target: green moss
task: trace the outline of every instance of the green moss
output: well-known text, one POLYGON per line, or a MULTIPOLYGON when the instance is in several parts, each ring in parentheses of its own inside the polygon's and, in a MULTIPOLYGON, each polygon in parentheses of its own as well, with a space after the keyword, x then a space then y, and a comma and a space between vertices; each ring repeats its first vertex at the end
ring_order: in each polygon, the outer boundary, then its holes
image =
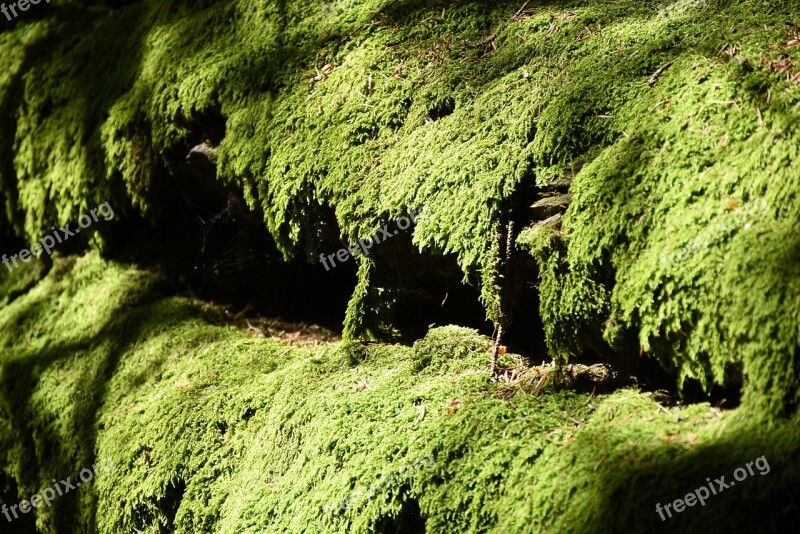
POLYGON ((487 338, 478 334, 475 330, 452 326, 431 329, 425 338, 414 343, 412 356, 416 370, 427 369, 434 372, 447 371, 454 362, 460 366, 466 361, 476 368, 485 363, 487 351, 491 346, 491 341, 487 338))
MULTIPOLYGON (((582 331, 605 332, 606 340, 626 357, 637 357, 639 351, 651 353, 682 380, 693 377, 705 384, 722 383, 729 369, 742 364, 745 370, 745 399, 775 414, 788 414, 796 408, 797 374, 797 324, 794 312, 784 304, 800 295, 789 257, 797 244, 793 236, 797 221, 792 163, 797 155, 797 87, 783 82, 767 68, 776 58, 796 56, 796 49, 785 48, 784 14, 762 21, 770 25, 761 32, 755 28, 759 13, 747 15, 733 6, 723 6, 708 20, 683 19, 679 30, 685 41, 659 55, 659 64, 675 61, 652 88, 629 79, 625 98, 611 91, 597 97, 611 127, 603 145, 594 145, 572 183, 573 202, 564 220, 565 236, 550 242, 528 234, 526 240, 543 267, 542 311, 551 348, 563 356, 587 349, 587 343, 571 347, 582 331), (734 52, 712 55, 708 52, 724 48, 725 36, 712 30, 718 18, 745 30, 734 52)), ((606 71, 620 77, 634 64, 622 60, 606 71)), ((573 106, 566 96, 548 104, 555 110, 573 106)))
MULTIPOLYGON (((571 335, 582 330, 600 331, 609 318, 634 330, 646 351, 680 322, 717 321, 708 303, 668 302, 662 311, 640 308, 651 284, 674 275, 638 268, 637 255, 648 264, 694 236, 709 220, 711 207, 731 194, 741 201, 764 193, 776 211, 789 191, 768 195, 769 184, 782 184, 793 155, 796 89, 780 81, 764 61, 797 55, 795 49, 783 49, 796 8, 777 1, 722 2, 669 17, 659 17, 654 6, 622 1, 531 6, 527 16, 513 20, 517 2, 426 4, 361 1, 331 16, 303 2, 206 2, 200 5, 173 2, 138 2, 114 10, 70 4, 70 12, 52 7, 41 19, 1 33, 0 48, 10 67, 0 76, 0 106, 14 118, 0 128, 5 163, 0 166, 0 181, 10 222, 34 237, 53 223, 71 221, 81 210, 111 198, 121 212, 128 205, 145 212, 166 208, 154 204, 162 168, 172 169, 189 141, 203 134, 204 119, 221 114, 227 124, 217 163, 221 178, 242 188, 251 204, 264 209, 266 225, 287 257, 301 250, 310 256, 318 254, 330 206, 346 239, 367 236, 385 221, 424 204, 430 213, 414 229, 414 244, 438 253, 455 253, 465 276, 479 275, 488 317, 499 319, 497 234, 515 190, 523 182, 576 173, 574 216, 567 220, 569 252, 558 275, 551 264, 544 286, 559 285, 566 293, 544 287, 543 312, 552 350, 560 354, 576 351, 571 335), (733 56, 720 52, 733 26, 741 36, 733 56), (675 61, 650 88, 646 79, 668 61, 675 61), (643 271, 626 277, 628 267, 643 271), (764 117, 759 127, 756 106, 764 117)), ((684 348, 670 340, 658 356, 681 367, 681 375, 716 380, 722 367, 721 345, 684 348)), ((347 332, 368 338, 386 334, 362 311, 375 289, 370 268, 363 268, 348 316, 347 332)), ((685 288, 695 269, 682 267, 669 283, 685 288)), ((703 282, 711 302, 723 297, 703 282)))
MULTIPOLYGON (((264 211, 265 224, 285 256, 319 253, 331 209, 344 239, 350 242, 414 208, 427 207, 413 232, 414 245, 436 254, 455 254, 466 279, 478 276, 488 317, 499 320, 498 234, 520 187, 569 176, 573 198, 561 231, 522 235, 541 268, 541 314, 550 351, 562 362, 574 355, 613 348, 621 360, 649 353, 683 380, 719 383, 739 365, 744 370, 744 413, 780 426, 772 453, 788 459, 795 427, 775 416, 791 417, 799 403, 797 228, 798 86, 793 81, 800 47, 790 46, 799 7, 775 1, 715 2, 712 7, 663 19, 649 3, 615 0, 530 6, 529 16, 513 18, 521 3, 363 1, 331 18, 305 2, 188 2, 147 0, 111 9, 64 1, 0 32, 0 191, 4 223, 32 240, 107 199, 121 216, 171 209, 158 203, 161 183, 217 115, 227 122, 217 161, 218 175, 264 211), (761 196, 769 209, 743 222, 738 215, 761 196)), ((590 455, 570 441, 563 452, 547 435, 563 425, 587 399, 564 394, 505 403, 494 397, 467 341, 469 369, 451 380, 413 371, 413 358, 439 368, 451 350, 433 335, 415 350, 382 346, 360 366, 337 371, 344 348, 321 354, 256 341, 202 323, 186 301, 155 298, 149 276, 89 257, 61 280, 57 273, 1 311, 7 475, 31 492, 50 477, 64 477, 101 453, 117 459, 126 475, 40 516, 42 526, 66 529, 74 508, 79 525, 97 524, 101 531, 196 530, 257 531, 266 521, 277 530, 368 530, 415 496, 434 531, 555 528, 585 523, 590 510, 620 510, 614 500, 639 469, 676 462, 729 468, 737 440, 756 427, 730 424, 716 456, 673 450, 652 437, 647 454, 631 460, 611 449, 630 429, 603 427, 608 436, 578 429, 575 435, 605 439, 590 455), (447 459, 444 473, 426 474, 328 520, 319 510, 380 472, 428 454, 447 459), (520 413, 540 412, 536 427, 499 428, 520 413), (589 493, 577 508, 561 480, 589 493), (417 396, 425 398, 428 414, 415 428, 417 396), (452 415, 441 405, 461 399, 465 406, 452 415), (362 379, 376 386, 354 394, 362 379), (251 409, 268 415, 240 420, 251 409), (94 509, 115 511, 94 518, 94 509)), ((344 332, 349 340, 391 337, 390 307, 395 293, 388 275, 363 257, 344 332)), ((656 407, 636 392, 595 400, 597 407, 625 399, 627 410, 643 420, 656 407)), ((653 480, 618 520, 647 525, 632 514, 655 492, 653 480)), ((723 511, 750 525, 730 500, 697 519, 707 525, 723 511)), ((659 491, 686 489, 673 477, 659 491)), ((795 475, 787 462, 776 486, 795 475)), ((601 516, 596 525, 615 525, 611 516, 601 516)))
POLYGON ((106 457, 117 469, 40 510, 36 518, 41 532, 378 532, 398 523, 411 529, 417 505, 427 532, 650 532, 663 526, 653 507, 685 495, 710 477, 725 474, 764 454, 773 470, 766 476, 756 475, 708 503, 673 518, 669 526, 692 532, 724 525, 730 532, 750 532, 766 524, 779 531, 792 521, 792 491, 799 478, 795 458, 799 442, 796 421, 769 427, 769 439, 763 439, 765 423, 747 411, 723 413, 704 404, 666 410, 635 389, 595 396, 567 391, 533 394, 532 387, 513 388, 489 381, 484 358, 479 357, 488 341, 465 328, 439 327, 412 348, 376 344, 360 349, 357 367, 343 362, 354 349, 346 343, 296 349, 272 340, 251 338, 231 327, 211 326, 201 318, 205 311, 185 299, 160 296, 158 277, 90 256, 58 260, 44 281, 0 311, 0 486, 19 487, 20 500, 106 457), (417 372, 418 362, 430 359, 431 365, 417 372))

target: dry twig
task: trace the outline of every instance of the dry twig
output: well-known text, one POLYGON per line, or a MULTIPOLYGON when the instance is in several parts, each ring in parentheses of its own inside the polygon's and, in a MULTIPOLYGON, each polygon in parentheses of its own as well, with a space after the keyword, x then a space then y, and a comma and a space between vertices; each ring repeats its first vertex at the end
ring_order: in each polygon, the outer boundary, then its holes
POLYGON ((659 76, 676 61, 674 59, 658 68, 653 74, 648 81, 648 85, 651 86, 655 84, 659 76))

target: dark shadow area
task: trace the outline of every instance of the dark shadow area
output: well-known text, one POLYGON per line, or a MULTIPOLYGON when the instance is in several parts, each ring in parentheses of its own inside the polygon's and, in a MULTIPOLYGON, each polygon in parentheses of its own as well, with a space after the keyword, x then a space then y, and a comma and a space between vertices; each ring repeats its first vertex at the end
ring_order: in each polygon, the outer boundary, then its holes
MULTIPOLYGON (((504 216, 500 226, 503 230, 500 248, 503 254, 501 283, 503 292, 503 315, 506 317, 502 342, 510 351, 528 356, 530 363, 537 365, 546 359, 550 359, 545 341, 544 325, 541 319, 538 285, 540 275, 538 266, 530 254, 516 245, 516 240, 520 232, 534 223, 538 219, 530 209, 534 202, 549 191, 536 185, 534 173, 528 173, 520 182, 503 207, 504 216), (509 224, 513 226, 512 233, 508 236, 509 224)), ((562 191, 566 192, 569 185, 568 181, 562 191)))
POLYGON ((35 526, 35 516, 33 512, 22 514, 17 507, 13 512, 9 508, 20 503, 18 498, 19 492, 13 480, 8 480, 0 474, 0 506, 6 506, 6 511, 0 511, 0 534, 37 534, 38 532, 35 526))
POLYGON ((290 321, 312 322, 337 331, 341 330, 345 308, 355 286, 355 264, 351 262, 326 271, 320 262, 309 263, 301 253, 286 262, 264 225, 263 214, 250 210, 241 196, 232 189, 224 187, 213 179, 193 183, 187 175, 170 176, 166 171, 160 188, 158 205, 169 206, 170 210, 160 210, 147 219, 136 217, 116 223, 109 234, 108 256, 118 260, 160 270, 166 274, 174 291, 229 306, 231 313, 270 315, 290 321))
POLYGON ((157 505, 161 512, 167 519, 167 523, 165 532, 175 532, 175 518, 184 496, 186 489, 186 482, 182 479, 179 480, 171 482, 167 488, 164 496, 158 500, 157 505))
MULTIPOLYGON (((712 443, 696 445, 690 449, 673 448, 665 444, 663 450, 650 451, 647 456, 633 462, 616 462, 596 471, 604 479, 600 491, 603 504, 594 510, 598 514, 582 532, 679 532, 705 534, 710 532, 749 533, 755 532, 774 533, 794 532, 800 519, 800 505, 795 494, 800 477, 800 434, 796 420, 783 422, 776 428, 768 430, 764 421, 739 427, 728 435, 712 443), (659 514, 655 505, 673 504, 676 499, 683 499, 697 490, 702 495, 709 493, 702 507, 698 501, 678 512, 670 508, 671 516, 665 511, 659 514), (724 475, 726 488, 714 482, 724 475), (714 487, 714 492, 699 489, 714 487)), ((600 443, 600 449, 609 445, 600 443)))
POLYGON ((377 521, 374 527, 374 531, 378 534, 425 534, 426 530, 426 524, 425 520, 421 515, 420 505, 416 499, 409 499, 403 502, 402 509, 396 517, 383 517, 377 521))
POLYGON ((428 111, 428 118, 432 121, 436 121, 452 114, 455 110, 456 104, 455 99, 451 97, 447 97, 441 101, 431 109, 428 111))
POLYGON ((476 329, 486 335, 491 335, 492 325, 485 317, 485 311, 480 304, 477 284, 463 284, 463 274, 457 264, 455 256, 434 254, 427 251, 421 252, 413 245, 410 234, 401 232, 377 246, 371 252, 378 267, 378 285, 383 284, 387 290, 387 298, 393 301, 391 323, 399 330, 401 342, 409 344, 425 336, 431 326, 442 326, 452 324, 476 329))

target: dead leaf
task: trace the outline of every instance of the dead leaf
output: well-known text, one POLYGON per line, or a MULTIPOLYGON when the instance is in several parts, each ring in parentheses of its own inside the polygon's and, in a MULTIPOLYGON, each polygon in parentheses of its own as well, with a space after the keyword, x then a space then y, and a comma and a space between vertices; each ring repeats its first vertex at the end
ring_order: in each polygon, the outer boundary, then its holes
MULTIPOLYGON (((507 350, 507 347, 500 344, 497 348, 497 353, 498 355, 502 355, 506 354, 507 350)), ((486 352, 490 354, 492 353, 494 349, 494 345, 490 345, 486 350, 486 352)))
POLYGON ((455 414, 458 409, 463 406, 463 402, 459 400, 452 400, 447 403, 448 409, 448 415, 452 415, 455 414))
POLYGON ((287 336, 285 340, 283 340, 283 342, 291 345, 298 341, 300 338, 301 334, 300 330, 295 332, 287 336))
POLYGON ((572 11, 568 11, 562 14, 560 13, 554 13, 550 14, 550 18, 556 19, 571 20, 575 15, 576 14, 572 11))

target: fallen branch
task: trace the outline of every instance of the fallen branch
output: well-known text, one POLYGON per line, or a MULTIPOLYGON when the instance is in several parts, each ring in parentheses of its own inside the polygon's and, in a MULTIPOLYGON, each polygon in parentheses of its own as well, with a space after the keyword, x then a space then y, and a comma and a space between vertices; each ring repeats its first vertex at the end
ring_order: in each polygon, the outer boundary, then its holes
POLYGON ((526 0, 526 1, 522 6, 515 14, 512 18, 513 19, 515 19, 519 17, 523 12, 527 6, 530 1, 531 0, 526 0))

